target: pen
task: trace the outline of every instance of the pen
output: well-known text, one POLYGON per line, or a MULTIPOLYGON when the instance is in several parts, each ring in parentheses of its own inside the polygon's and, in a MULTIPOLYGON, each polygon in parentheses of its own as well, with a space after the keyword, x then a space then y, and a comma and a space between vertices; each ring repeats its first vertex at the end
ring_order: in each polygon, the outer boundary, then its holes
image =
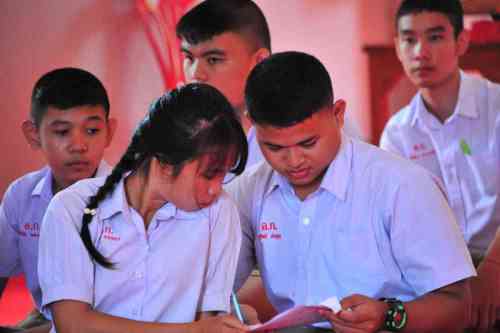
POLYGON ((244 319, 242 314, 240 306, 235 293, 233 292, 232 291, 230 299, 236 316, 242 323, 244 323, 244 319))

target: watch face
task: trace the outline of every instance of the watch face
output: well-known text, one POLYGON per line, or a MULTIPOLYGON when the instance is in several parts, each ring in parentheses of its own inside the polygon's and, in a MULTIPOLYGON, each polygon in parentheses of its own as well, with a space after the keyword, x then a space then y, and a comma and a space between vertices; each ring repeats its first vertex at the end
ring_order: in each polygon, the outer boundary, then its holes
POLYGON ((387 302, 389 306, 386 316, 385 325, 385 329, 390 330, 388 331, 398 332, 404 328, 406 324, 407 320, 407 314, 401 301, 397 300, 388 300, 387 302))

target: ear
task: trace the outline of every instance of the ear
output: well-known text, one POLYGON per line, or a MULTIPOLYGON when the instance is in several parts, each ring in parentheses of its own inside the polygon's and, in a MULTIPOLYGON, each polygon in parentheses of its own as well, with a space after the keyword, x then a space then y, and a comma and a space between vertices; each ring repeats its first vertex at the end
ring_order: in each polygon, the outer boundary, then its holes
POLYGON ((117 120, 114 118, 109 118, 107 121, 107 131, 106 146, 107 148, 110 144, 115 133, 117 126, 117 120))
POLYGON ((457 39, 457 54, 459 57, 463 55, 467 52, 469 46, 470 40, 470 32, 464 29, 458 36, 457 39))
POLYGON ((333 113, 338 123, 339 128, 343 128, 344 124, 344 119, 346 107, 346 103, 344 100, 340 99, 334 103, 333 108, 333 113))
POLYGON ((254 66, 259 63, 270 55, 270 50, 266 48, 260 48, 255 52, 253 57, 254 59, 254 66))
POLYGON ((21 129, 27 142, 31 147, 31 148, 36 150, 41 148, 41 141, 40 137, 39 130, 36 126, 33 121, 29 120, 25 120, 21 125, 21 129))

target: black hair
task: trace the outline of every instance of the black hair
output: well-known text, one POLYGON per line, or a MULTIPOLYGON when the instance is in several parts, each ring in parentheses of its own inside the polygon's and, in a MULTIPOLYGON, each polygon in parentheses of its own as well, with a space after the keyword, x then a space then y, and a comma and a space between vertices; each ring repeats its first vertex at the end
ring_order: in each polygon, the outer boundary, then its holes
POLYGON ((398 31, 399 22, 401 17, 413 14, 418 14, 424 12, 436 12, 446 16, 453 27, 455 38, 457 38, 464 28, 463 19, 464 14, 463 12, 463 8, 459 0, 403 0, 396 13, 396 31, 398 31))
MULTIPOLYGON (((88 225, 91 223, 93 214, 102 200, 113 191, 116 185, 127 172, 135 172, 140 169, 145 170, 153 157, 161 163, 172 165, 174 169, 174 177, 179 174, 184 164, 197 158, 206 153, 215 154, 216 160, 211 162, 220 165, 224 164, 228 156, 234 152, 236 160, 230 172, 238 175, 242 173, 246 163, 248 151, 246 136, 238 120, 236 112, 224 96, 216 89, 208 85, 195 83, 186 85, 163 95, 152 104, 145 119, 138 126, 126 151, 118 163, 94 196, 90 197, 82 221, 81 237, 85 246, 94 260, 102 266, 110 268, 114 265, 97 251, 91 239, 88 225)), ((209 167, 217 168, 216 164, 209 167)))
POLYGON ((226 32, 235 32, 247 38, 254 50, 261 48, 265 48, 271 51, 271 42, 268 24, 262 11, 252 0, 205 0, 196 6, 188 12, 181 18, 176 27, 176 33, 179 39, 183 39, 192 44, 197 44, 208 40, 216 36, 226 32))
POLYGON ((69 67, 56 69, 45 74, 35 83, 32 93, 31 102, 31 117, 36 126, 38 127, 47 111, 48 107, 53 107, 62 110, 82 106, 103 106, 107 120, 110 107, 107 93, 103 85, 98 78, 91 73, 82 69, 69 67))
POLYGON ((325 107, 333 105, 333 92, 332 83, 328 72, 321 62, 313 56, 300 52, 290 51, 275 54, 265 59, 255 66, 249 75, 245 89, 245 98, 250 117, 256 124, 280 127, 287 127, 299 123, 308 118, 325 107))

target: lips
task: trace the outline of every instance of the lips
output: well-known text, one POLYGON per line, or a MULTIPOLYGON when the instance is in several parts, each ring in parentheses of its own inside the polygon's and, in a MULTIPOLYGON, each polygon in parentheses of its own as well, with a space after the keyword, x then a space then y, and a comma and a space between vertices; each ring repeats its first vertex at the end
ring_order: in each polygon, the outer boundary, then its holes
POLYGON ((286 172, 289 176, 289 178, 297 181, 298 180, 305 179, 310 173, 310 169, 308 168, 305 168, 296 170, 286 172))
POLYGON ((412 72, 416 74, 427 74, 433 71, 435 69, 431 66, 420 66, 413 69, 412 72))
POLYGON ((70 168, 79 170, 86 169, 90 166, 90 162, 81 160, 75 160, 77 161, 72 161, 65 164, 66 166, 70 168))

